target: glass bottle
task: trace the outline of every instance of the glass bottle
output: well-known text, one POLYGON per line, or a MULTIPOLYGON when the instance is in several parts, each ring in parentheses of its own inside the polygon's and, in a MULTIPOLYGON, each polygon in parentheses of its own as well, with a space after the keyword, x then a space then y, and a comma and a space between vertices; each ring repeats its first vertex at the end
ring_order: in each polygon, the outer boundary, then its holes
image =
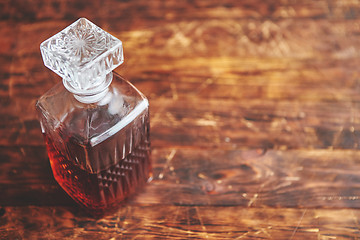
POLYGON ((126 80, 111 71, 123 62, 122 42, 83 17, 57 34, 42 43, 40 47, 43 59, 45 65, 63 78, 62 83, 58 83, 38 100, 36 105, 42 132, 44 136, 54 177, 61 187, 76 201, 94 215, 102 215, 119 207, 122 201, 151 179, 152 174, 150 152, 148 99, 126 80))

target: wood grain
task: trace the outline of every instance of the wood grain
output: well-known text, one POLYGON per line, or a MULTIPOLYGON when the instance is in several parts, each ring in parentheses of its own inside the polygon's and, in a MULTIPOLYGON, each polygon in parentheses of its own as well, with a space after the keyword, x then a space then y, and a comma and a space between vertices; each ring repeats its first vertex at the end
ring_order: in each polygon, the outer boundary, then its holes
MULTIPOLYGON (((264 149, 244 150, 204 150, 181 148, 156 149, 152 152, 154 172, 154 180, 137 196, 129 201, 128 205, 160 205, 199 206, 223 206, 309 208, 360 208, 360 178, 358 174, 360 170, 360 153, 349 150, 292 150, 278 151, 264 149)), ((51 171, 44 148, 27 147, 2 149, 0 176, 0 190, 6 198, 0 198, 0 206, 25 206, 29 205, 46 206, 74 206, 73 202, 60 188, 52 178, 51 171)))
POLYGON ((111 217, 96 220, 79 215, 77 211, 73 212, 64 207, 53 209, 42 207, 12 207, 7 209, 2 218, 8 223, 0 227, 7 228, 8 232, 0 232, 0 237, 4 238, 45 239, 129 239, 135 238, 182 239, 264 239, 354 239, 359 235, 358 222, 360 211, 349 209, 315 209, 261 208, 184 206, 166 206, 167 214, 163 213, 163 206, 127 206, 111 217), (31 219, 26 218, 31 215, 31 219))
POLYGON ((227 0, 219 2, 215 0, 205 1, 200 0, 179 2, 174 0, 164 2, 157 0, 150 2, 144 0, 130 1, 117 1, 107 0, 100 2, 80 0, 75 2, 67 0, 63 1, 55 0, 50 2, 38 0, 24 1, 14 0, 16 1, 3 1, 1 5, 2 7, 0 12, 1 20, 24 21, 22 22, 45 21, 51 19, 72 19, 82 15, 88 15, 99 21, 103 19, 116 19, 125 23, 124 27, 129 27, 128 24, 132 27, 152 23, 157 20, 164 21, 164 19, 168 20, 179 21, 185 18, 207 19, 226 18, 246 18, 250 19, 257 18, 299 18, 354 19, 359 16, 359 7, 357 3, 352 1, 340 1, 336 0, 324 1, 316 1, 306 0, 301 2, 288 0, 282 1, 240 1, 236 2, 231 0, 227 0))
MULTIPOLYGON (((308 148, 322 148, 357 149, 359 145, 359 129, 358 112, 359 104, 355 102, 318 102, 274 101, 250 100, 246 101, 222 100, 206 100, 195 97, 184 100, 177 100, 166 98, 162 98, 155 100, 150 100, 151 112, 152 143, 154 148, 169 147, 192 147, 211 148, 216 147, 225 149, 252 148, 281 149, 308 148)), ((28 106, 4 106, 1 110, 9 112, 1 121, 0 130, 1 134, 9 137, 0 139, 0 144, 4 146, 44 146, 43 140, 33 107, 34 102, 24 102, 28 106)))

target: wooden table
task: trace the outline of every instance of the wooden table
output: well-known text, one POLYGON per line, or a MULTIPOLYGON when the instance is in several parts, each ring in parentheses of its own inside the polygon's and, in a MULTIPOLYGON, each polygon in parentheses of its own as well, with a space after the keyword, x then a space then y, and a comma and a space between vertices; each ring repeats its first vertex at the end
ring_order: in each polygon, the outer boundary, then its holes
POLYGON ((295 1, 270 1, 203 0, 189 1, 171 0, 101 1, 41 0, 13 1, 1 0, 0 6, 0 239, 141 239, 146 238, 203 239, 355 239, 360 238, 360 94, 360 4, 356 1, 313 0, 295 1), (57 184, 53 178, 34 108, 36 99, 61 79, 43 66, 38 44, 80 17, 86 17, 122 40, 124 44, 125 63, 115 71, 125 76, 149 98, 151 107, 151 129, 154 181, 116 213, 101 219, 93 219, 85 215, 57 184))

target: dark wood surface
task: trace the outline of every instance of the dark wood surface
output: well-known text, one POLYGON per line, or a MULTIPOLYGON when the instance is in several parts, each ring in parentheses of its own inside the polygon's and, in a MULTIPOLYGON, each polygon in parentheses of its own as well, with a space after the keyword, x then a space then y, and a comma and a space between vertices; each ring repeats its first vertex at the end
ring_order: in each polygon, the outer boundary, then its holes
POLYGON ((0 239, 201 239, 360 239, 360 231, 360 4, 356 1, 313 0, 297 1, 266 1, 204 0, 188 1, 170 0, 100 1, 40 0, 16 1, 0 0, 0 239), (115 70, 137 86, 150 99, 152 152, 154 179, 147 187, 124 205, 118 212, 100 219, 94 219, 85 215, 57 184, 53 178, 34 108, 36 99, 61 79, 43 66, 39 48, 40 43, 80 17, 86 17, 122 40, 124 44, 125 63, 115 70))

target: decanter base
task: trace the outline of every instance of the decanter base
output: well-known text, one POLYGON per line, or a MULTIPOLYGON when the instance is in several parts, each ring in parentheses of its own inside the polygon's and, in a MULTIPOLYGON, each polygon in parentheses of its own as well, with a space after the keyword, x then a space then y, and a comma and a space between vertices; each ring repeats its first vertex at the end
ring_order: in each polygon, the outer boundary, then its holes
MULTIPOLYGON (((131 153, 117 163, 98 173, 90 173, 82 169, 73 161, 66 158, 59 152, 56 149, 50 138, 45 136, 46 143, 49 157, 54 177, 61 187, 77 202, 87 210, 87 212, 94 216, 99 216, 107 214, 119 208, 125 199, 134 194, 138 189, 143 187, 145 183, 151 181, 152 177, 152 171, 150 155, 150 143, 146 139, 141 141, 139 145, 132 150, 131 153)), ((71 144, 70 141, 65 144, 71 144)))

